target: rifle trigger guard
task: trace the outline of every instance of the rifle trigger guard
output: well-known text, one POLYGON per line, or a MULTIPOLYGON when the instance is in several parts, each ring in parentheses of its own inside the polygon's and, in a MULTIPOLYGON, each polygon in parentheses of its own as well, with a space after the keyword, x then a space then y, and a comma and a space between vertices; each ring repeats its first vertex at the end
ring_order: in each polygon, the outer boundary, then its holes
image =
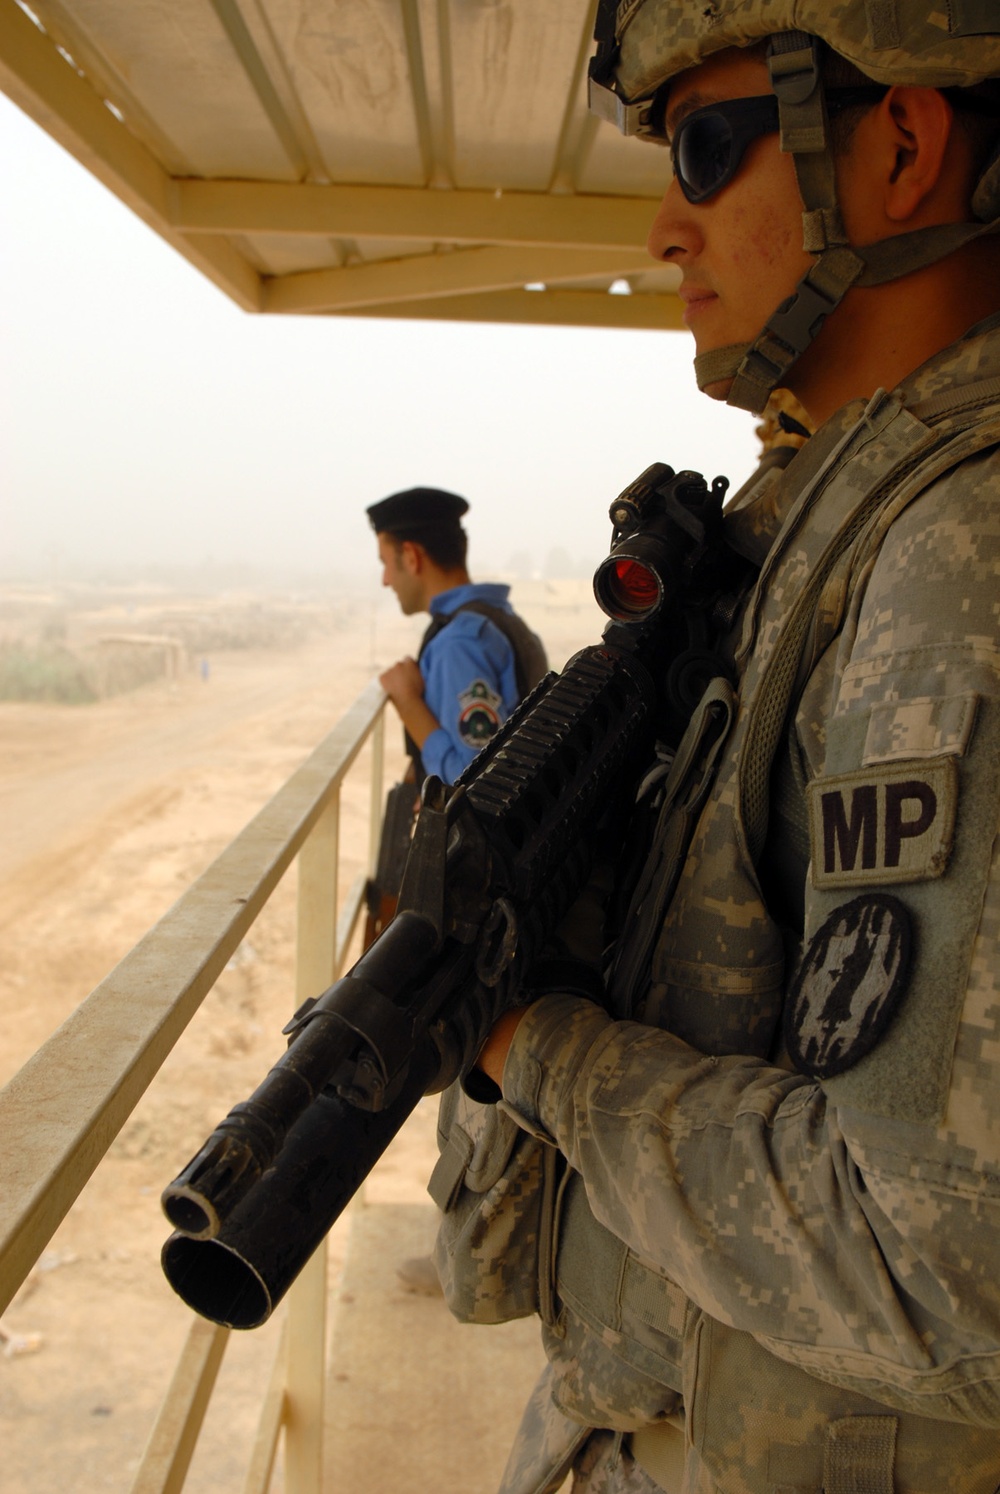
POLYGON ((517 913, 508 899, 501 897, 496 900, 484 925, 483 936, 476 962, 476 972, 480 981, 489 988, 496 987, 513 959, 517 947, 518 937, 517 913))

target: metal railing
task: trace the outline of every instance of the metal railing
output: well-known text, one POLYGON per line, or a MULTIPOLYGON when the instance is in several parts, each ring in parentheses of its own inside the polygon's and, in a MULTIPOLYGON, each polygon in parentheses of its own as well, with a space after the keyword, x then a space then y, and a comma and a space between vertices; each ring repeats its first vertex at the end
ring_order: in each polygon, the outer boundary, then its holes
MULTIPOLYGON (((383 803, 385 696, 374 680, 316 750, 214 862, 0 1092, 0 1134, 4 1139, 4 1174, 0 1202, 0 1314, 7 1307, 282 878, 297 856, 296 998, 299 1002, 320 992, 338 976, 363 906, 364 876, 351 887, 338 917, 341 789, 348 771, 369 739, 372 745, 369 826, 369 871, 374 863, 383 803)), ((319 1494, 321 1486, 326 1326, 326 1250, 321 1246, 287 1295, 287 1313, 247 1470, 243 1494, 266 1494, 283 1432, 286 1494, 319 1494)), ((177 1494, 182 1489, 230 1332, 196 1317, 133 1484, 131 1494, 177 1494)))

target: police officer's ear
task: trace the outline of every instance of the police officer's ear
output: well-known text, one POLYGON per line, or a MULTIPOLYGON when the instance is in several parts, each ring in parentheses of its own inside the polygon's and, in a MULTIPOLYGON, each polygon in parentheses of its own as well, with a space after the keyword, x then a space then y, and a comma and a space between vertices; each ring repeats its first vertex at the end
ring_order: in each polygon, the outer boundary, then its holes
POLYGON ((399 549, 399 558, 401 567, 408 575, 419 576, 425 569, 427 562, 427 553, 424 547, 414 540, 402 540, 399 549))

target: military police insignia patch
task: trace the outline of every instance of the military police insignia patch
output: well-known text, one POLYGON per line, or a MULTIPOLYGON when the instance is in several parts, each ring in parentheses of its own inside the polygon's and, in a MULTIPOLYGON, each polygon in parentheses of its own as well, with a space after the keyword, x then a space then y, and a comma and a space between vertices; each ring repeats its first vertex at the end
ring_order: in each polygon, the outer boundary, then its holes
POLYGON ((957 768, 952 758, 933 763, 878 764, 847 775, 817 780, 809 786, 812 879, 816 887, 830 888, 918 881, 941 877, 950 859, 958 799, 957 768))
POLYGON ((905 906, 893 896, 872 893, 861 896, 835 910, 812 938, 791 988, 785 1014, 785 1041, 790 1057, 800 1071, 818 1078, 829 1078, 853 1066, 880 1041, 905 991, 911 952, 911 920, 905 906))
POLYGON ((490 689, 484 680, 479 679, 472 682, 468 688, 459 695, 460 712, 458 721, 459 731, 463 739, 469 746, 480 747, 494 735, 500 724, 499 708, 502 703, 501 696, 490 689))

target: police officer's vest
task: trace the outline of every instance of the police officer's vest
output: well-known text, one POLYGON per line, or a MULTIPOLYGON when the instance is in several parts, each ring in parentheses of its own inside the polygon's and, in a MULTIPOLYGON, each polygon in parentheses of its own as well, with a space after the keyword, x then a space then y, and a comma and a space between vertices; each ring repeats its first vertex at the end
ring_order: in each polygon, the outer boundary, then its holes
MULTIPOLYGON (((539 638, 517 614, 485 601, 474 599, 462 604, 449 613, 434 615, 422 638, 418 655, 418 663, 429 644, 460 612, 473 612, 484 616, 504 634, 513 651, 519 699, 523 700, 545 675, 548 667, 544 646, 539 638)), ((419 748, 410 735, 405 733, 406 751, 413 762, 418 784, 426 777, 419 748)))
MULTIPOLYGON (((797 694, 840 629, 853 578, 877 552, 891 523, 913 499, 950 469, 1000 441, 996 380, 990 388, 960 387, 907 411, 896 398, 880 392, 845 436, 815 435, 796 460, 804 483, 749 604, 737 663, 743 672, 725 751, 712 757, 710 791, 696 782, 707 771, 695 721, 679 755, 688 761, 674 776, 670 803, 664 805, 646 875, 636 889, 612 984, 612 1011, 672 1031, 704 1054, 772 1055, 786 991, 786 941, 762 894, 757 866, 774 812, 775 755, 786 745, 797 694), (849 457, 863 482, 828 482, 849 457)), ((733 1405, 752 1384, 757 1402, 798 1400, 830 1430, 850 1421, 849 1435, 829 1430, 832 1464, 810 1472, 789 1452, 781 1478, 761 1474, 760 1494, 779 1487, 870 1490, 874 1494, 924 1487, 894 1474, 894 1446, 908 1447, 907 1467, 918 1466, 921 1445, 970 1471, 962 1490, 992 1490, 997 1456, 998 1430, 913 1414, 901 1402, 898 1415, 865 1397, 866 1382, 846 1374, 831 1386, 778 1357, 793 1351, 771 1339, 767 1347, 702 1315, 664 1274, 646 1265, 592 1217, 581 1180, 570 1173, 562 1193, 554 1282, 563 1317, 545 1329, 556 1404, 579 1422, 626 1429, 667 1417, 693 1389, 681 1380, 695 1356, 712 1380, 712 1394, 700 1409, 704 1460, 724 1480, 727 1395, 733 1405), (869 1482, 844 1481, 853 1466, 867 1470, 869 1482), (849 1439, 863 1429, 870 1435, 865 1452, 849 1439)), ((848 1075, 826 1082, 833 1101, 848 1075)), ((794 839, 795 807, 785 806, 786 823, 794 839)))

